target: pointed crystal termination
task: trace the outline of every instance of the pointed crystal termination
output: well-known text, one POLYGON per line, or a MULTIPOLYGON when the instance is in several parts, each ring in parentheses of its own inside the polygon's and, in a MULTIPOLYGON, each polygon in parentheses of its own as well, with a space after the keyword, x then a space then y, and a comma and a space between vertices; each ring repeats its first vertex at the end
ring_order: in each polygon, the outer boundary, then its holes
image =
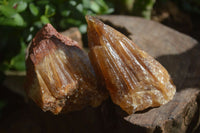
POLYGON ((86 106, 90 105, 94 107, 100 105, 102 101, 106 98, 106 95, 102 88, 97 88, 96 76, 88 58, 87 54, 82 51, 79 47, 77 43, 69 38, 61 35, 49 24, 47 24, 37 33, 35 37, 32 41, 27 50, 26 63, 27 70, 26 83, 25 88, 28 95, 34 101, 45 111, 50 111, 56 114, 63 112, 67 112, 81 109, 86 106))
POLYGON ((141 50, 130 40, 125 36, 119 32, 107 25, 103 23, 95 17, 89 16, 85 16, 88 24, 88 37, 89 45, 90 49, 89 56, 91 62, 94 67, 97 77, 101 79, 105 82, 106 87, 109 92, 113 102, 121 107, 125 111, 129 114, 131 114, 137 111, 141 111, 145 109, 150 107, 154 107, 162 105, 166 103, 172 99, 176 91, 176 87, 174 86, 169 74, 165 68, 158 62, 152 57, 145 52, 141 50))

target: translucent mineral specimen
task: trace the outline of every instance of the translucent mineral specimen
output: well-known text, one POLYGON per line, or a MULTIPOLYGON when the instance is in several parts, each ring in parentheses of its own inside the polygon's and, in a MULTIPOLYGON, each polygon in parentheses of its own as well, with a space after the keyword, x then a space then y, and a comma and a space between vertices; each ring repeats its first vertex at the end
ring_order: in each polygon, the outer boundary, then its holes
POLYGON ((82 51, 79 47, 77 43, 69 38, 65 37, 60 34, 49 24, 47 24, 38 32, 33 40, 29 46, 26 61, 27 72, 25 89, 29 97, 35 101, 45 112, 49 110, 55 114, 62 112, 67 112, 77 110, 79 110, 88 105, 95 107, 101 104, 102 101, 106 98, 106 94, 104 92, 102 88, 97 88, 96 76, 88 58, 87 54, 82 51))
POLYGON ((113 102, 121 107, 125 111, 130 114, 134 113, 134 112, 143 110, 150 107, 154 107, 162 105, 166 103, 172 99, 176 91, 176 87, 174 86, 169 74, 165 68, 158 62, 152 57, 145 52, 141 50, 130 40, 125 36, 119 32, 107 25, 103 23, 95 17, 89 16, 85 16, 88 24, 88 38, 90 50, 89 55, 90 60, 95 70, 97 76, 101 82, 105 82, 106 87, 109 92, 113 102))

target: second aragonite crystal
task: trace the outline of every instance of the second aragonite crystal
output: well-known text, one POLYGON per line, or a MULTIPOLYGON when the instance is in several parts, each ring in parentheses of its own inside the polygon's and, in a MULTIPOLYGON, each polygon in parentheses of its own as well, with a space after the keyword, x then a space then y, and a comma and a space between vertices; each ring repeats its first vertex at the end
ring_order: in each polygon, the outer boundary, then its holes
POLYGON ((88 38, 90 50, 89 55, 91 62, 94 67, 96 75, 101 81, 105 82, 106 87, 109 92, 113 102, 121 107, 125 111, 130 114, 134 113, 134 112, 143 110, 150 107, 154 107, 162 105, 170 101, 173 97, 176 91, 176 88, 173 83, 166 69, 158 62, 152 57, 145 52, 141 50, 130 40, 125 36, 119 32, 107 25, 106 25, 96 18, 91 16, 85 16, 88 24, 88 38))

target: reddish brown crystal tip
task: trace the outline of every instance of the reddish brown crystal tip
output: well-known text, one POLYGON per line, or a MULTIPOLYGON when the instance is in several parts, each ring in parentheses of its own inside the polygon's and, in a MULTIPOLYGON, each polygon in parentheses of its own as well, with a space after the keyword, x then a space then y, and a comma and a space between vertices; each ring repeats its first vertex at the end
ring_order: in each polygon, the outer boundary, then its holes
POLYGON ((96 17, 87 15, 86 18, 87 24, 88 22, 88 28, 87 26, 88 32, 87 31, 88 37, 88 41, 91 43, 88 43, 90 48, 94 47, 95 46, 100 45, 99 42, 99 38, 103 32, 102 29, 103 26, 104 28, 104 23, 103 23, 98 19, 96 17))

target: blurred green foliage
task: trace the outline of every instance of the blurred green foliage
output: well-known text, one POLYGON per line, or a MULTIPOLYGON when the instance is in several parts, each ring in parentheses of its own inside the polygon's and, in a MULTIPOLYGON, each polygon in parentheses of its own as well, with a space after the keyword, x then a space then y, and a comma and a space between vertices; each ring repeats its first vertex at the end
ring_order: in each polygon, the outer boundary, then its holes
POLYGON ((25 62, 24 64, 26 46, 28 46, 24 44, 28 44, 39 29, 44 25, 50 22, 56 29, 60 30, 64 30, 70 27, 74 26, 78 27, 82 33, 86 33, 86 26, 85 15, 88 14, 92 15, 95 14, 107 14, 112 13, 114 9, 110 6, 103 0, 56 0, 58 1, 50 0, 0 0, 0 60, 0 70, 3 71, 10 69, 13 70, 25 70, 25 62))
MULTIPOLYGON (((116 14, 122 14, 142 16, 143 17, 149 19, 151 18, 151 13, 156 0, 107 0, 109 1, 101 0, 56 0, 58 1, 50 0, 0 0, 0 71, 11 70, 25 70, 25 65, 24 60, 25 56, 25 52, 27 45, 31 40, 39 29, 41 29, 44 24, 51 23, 57 30, 61 31, 74 26, 78 27, 82 34, 86 33, 86 26, 85 16, 86 14, 93 15, 109 14, 114 12, 116 14)), ((184 8, 186 11, 198 13, 200 14, 200 0, 173 0, 184 8)), ((169 1, 167 0, 157 0, 160 1, 169 1)))
POLYGON ((151 13, 156 0, 135 0, 134 2, 133 11, 132 9, 133 14, 137 15, 138 16, 142 16, 147 19, 150 19, 151 17, 151 13))
POLYGON ((115 9, 115 12, 119 14, 123 14, 134 15, 143 17, 147 19, 150 19, 151 17, 151 13, 154 5, 156 1, 157 0, 108 0, 116 4, 113 4, 115 9))

